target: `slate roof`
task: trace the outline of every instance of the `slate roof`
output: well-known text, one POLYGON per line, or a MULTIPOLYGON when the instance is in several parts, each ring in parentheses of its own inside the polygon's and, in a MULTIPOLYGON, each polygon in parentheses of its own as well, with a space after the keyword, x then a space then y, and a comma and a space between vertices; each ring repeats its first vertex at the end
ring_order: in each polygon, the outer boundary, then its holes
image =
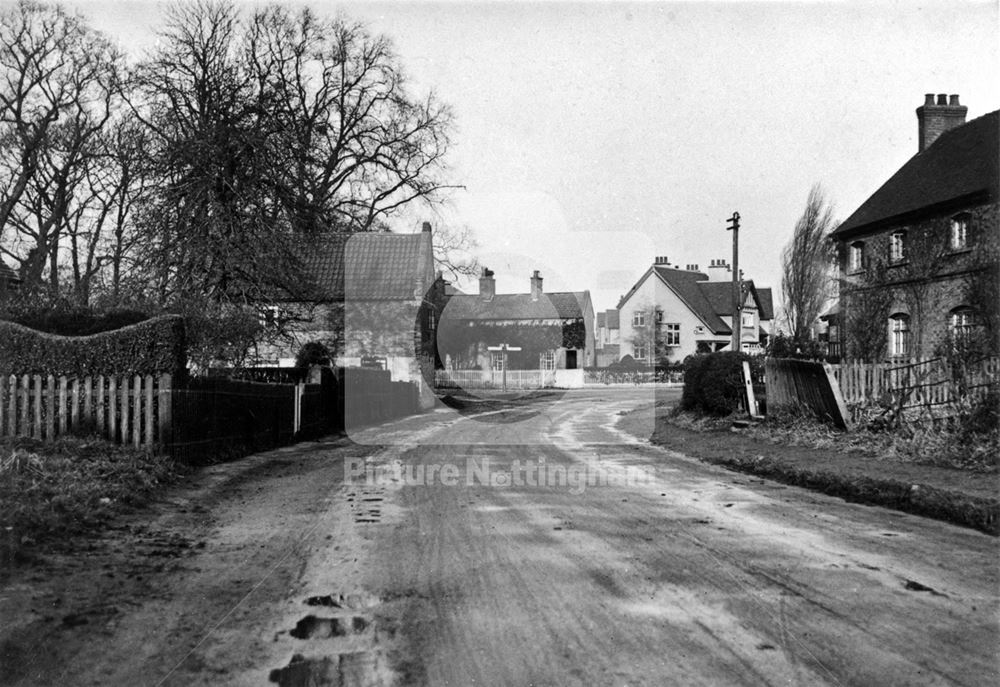
POLYGON ((608 309, 606 312, 606 325, 608 329, 620 329, 620 312, 616 309, 608 309))
POLYGON ((529 320, 554 319, 578 319, 584 317, 584 305, 589 299, 589 292, 561 292, 545 293, 537 300, 532 300, 531 294, 496 294, 489 302, 478 295, 457 295, 449 299, 441 317, 453 320, 529 320))
POLYGON ((913 157, 905 164, 833 232, 832 236, 838 238, 902 221, 908 216, 932 207, 961 199, 982 196, 984 202, 997 202, 1000 181, 1000 111, 995 111, 941 134, 933 144, 913 157))
POLYGON ((596 314, 597 324, 598 328, 606 327, 606 314, 603 312, 601 312, 596 314))
MULTIPOLYGON (((619 309, 649 276, 654 273, 666 283, 687 306, 697 316, 717 335, 731 334, 731 328, 721 317, 732 315, 732 286, 730 281, 709 281, 707 275, 701 272, 683 270, 659 266, 654 266, 641 278, 619 302, 619 309)), ((769 320, 774 317, 771 288, 756 288, 751 280, 746 282, 756 294, 756 298, 759 309, 760 319, 769 320)))
POLYGON ((303 256, 304 270, 315 291, 312 295, 319 300, 340 300, 346 297, 355 300, 409 300, 422 297, 434 279, 433 257, 430 232, 399 234, 384 232, 330 235, 311 241, 303 256))

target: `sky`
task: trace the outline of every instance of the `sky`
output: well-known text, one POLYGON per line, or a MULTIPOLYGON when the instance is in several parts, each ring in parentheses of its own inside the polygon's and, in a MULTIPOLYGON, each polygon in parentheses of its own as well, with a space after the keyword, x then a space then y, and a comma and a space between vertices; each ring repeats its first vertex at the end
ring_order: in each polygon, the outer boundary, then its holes
MULTIPOLYGON (((928 93, 959 94, 969 120, 1000 108, 998 61, 1000 2, 962 0, 910 2, 561 2, 507 3, 439 2, 316 2, 307 3, 319 13, 342 13, 391 38, 417 95, 431 90, 452 107, 457 122, 448 178, 464 187, 451 193, 443 206, 412 208, 391 223, 396 231, 415 231, 425 219, 436 226, 468 227, 478 242, 477 256, 496 273, 499 293, 527 292, 529 274, 537 268, 545 278, 545 290, 590 290, 596 312, 613 307, 658 255, 666 255, 674 265, 698 264, 704 270, 712 259, 732 259, 732 239, 725 220, 736 210, 741 214, 740 267, 759 286, 771 287, 780 301, 781 255, 813 184, 820 183, 842 221, 917 151, 916 109, 928 93)), ((70 2, 133 56, 152 46, 162 5, 155 2, 94 1, 70 2)))

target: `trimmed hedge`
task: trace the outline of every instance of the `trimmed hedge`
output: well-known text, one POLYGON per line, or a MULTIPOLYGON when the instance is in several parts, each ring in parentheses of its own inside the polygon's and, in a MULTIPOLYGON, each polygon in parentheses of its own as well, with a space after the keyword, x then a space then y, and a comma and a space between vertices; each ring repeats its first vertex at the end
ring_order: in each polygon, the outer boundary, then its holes
POLYGON ((681 402, 682 408, 714 415, 726 416, 737 410, 742 402, 744 391, 742 372, 742 361, 749 361, 752 372, 758 372, 762 364, 759 359, 742 352, 730 352, 725 351, 709 354, 689 355, 684 361, 684 385, 681 402))
POLYGON ((0 374, 35 374, 72 376, 170 373, 182 376, 186 370, 185 329, 183 318, 171 315, 159 317, 111 331, 87 336, 72 337, 43 333, 12 322, 0 321, 0 374))
POLYGON ((51 334, 74 337, 91 335, 108 331, 112 331, 148 320, 149 315, 136 310, 121 309, 104 312, 96 312, 88 308, 77 308, 56 307, 52 308, 38 308, 11 313, 6 319, 34 330, 51 334))

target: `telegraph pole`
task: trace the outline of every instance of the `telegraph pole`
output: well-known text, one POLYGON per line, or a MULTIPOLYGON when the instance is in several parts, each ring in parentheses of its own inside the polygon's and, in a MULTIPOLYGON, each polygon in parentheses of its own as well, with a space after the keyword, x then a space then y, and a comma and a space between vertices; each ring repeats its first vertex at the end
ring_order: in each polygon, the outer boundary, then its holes
POLYGON ((738 212, 734 212, 728 220, 727 230, 732 230, 733 234, 732 296, 733 311, 732 324, 732 341, 731 350, 738 352, 740 348, 741 330, 741 300, 738 255, 738 237, 740 222, 740 216, 738 212))

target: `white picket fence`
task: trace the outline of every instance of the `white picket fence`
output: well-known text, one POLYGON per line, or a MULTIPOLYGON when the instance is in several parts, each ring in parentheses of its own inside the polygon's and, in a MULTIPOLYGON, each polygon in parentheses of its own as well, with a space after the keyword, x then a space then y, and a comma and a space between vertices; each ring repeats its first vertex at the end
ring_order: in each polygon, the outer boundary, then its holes
MULTIPOLYGON (((564 370, 539 370, 507 370, 506 375, 506 389, 581 388, 584 382, 584 369, 564 370)), ((439 387, 459 387, 467 389, 504 389, 504 375, 503 371, 485 370, 436 370, 435 375, 435 384, 439 387)))

